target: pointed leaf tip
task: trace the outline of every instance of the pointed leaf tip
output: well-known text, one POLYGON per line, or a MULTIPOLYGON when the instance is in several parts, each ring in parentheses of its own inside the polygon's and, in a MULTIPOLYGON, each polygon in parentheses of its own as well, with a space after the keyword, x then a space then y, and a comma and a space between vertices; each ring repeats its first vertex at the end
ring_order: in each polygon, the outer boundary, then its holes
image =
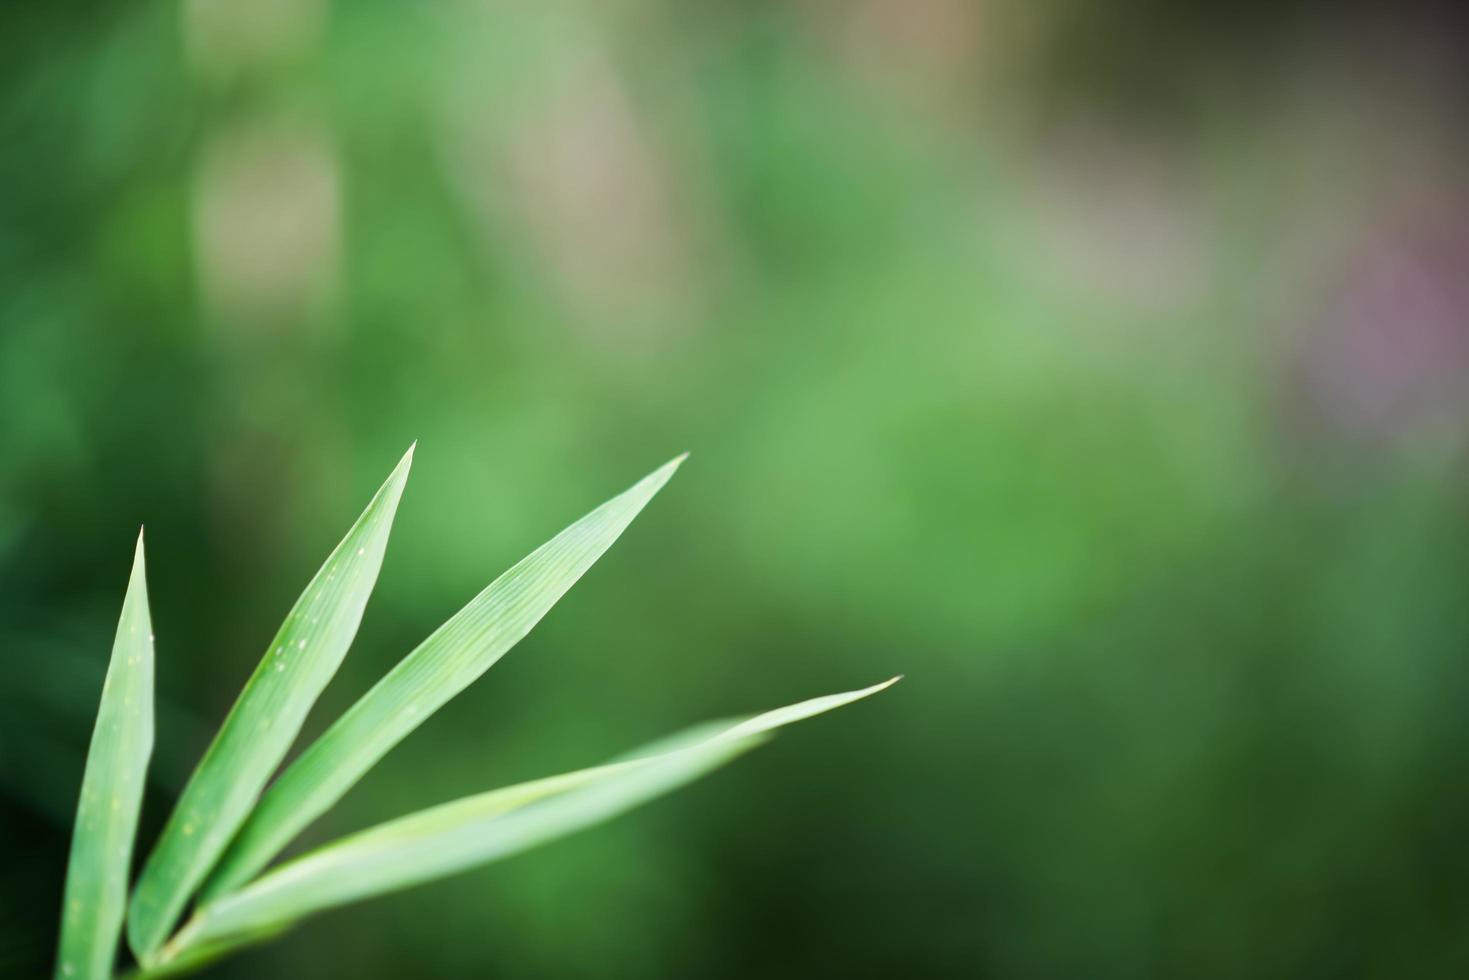
POLYGON ((771 731, 782 726, 817 715, 871 696, 890 687, 900 679, 900 675, 888 680, 862 689, 813 698, 742 720, 722 734, 722 738, 741 738, 771 731))
POLYGON ((646 477, 639 483, 656 483, 660 489, 680 467, 687 458, 689 454, 685 452, 669 460, 646 477))
POLYGON ((411 468, 415 453, 417 442, 416 439, 407 449, 398 462, 389 478, 389 484, 403 472, 411 468))

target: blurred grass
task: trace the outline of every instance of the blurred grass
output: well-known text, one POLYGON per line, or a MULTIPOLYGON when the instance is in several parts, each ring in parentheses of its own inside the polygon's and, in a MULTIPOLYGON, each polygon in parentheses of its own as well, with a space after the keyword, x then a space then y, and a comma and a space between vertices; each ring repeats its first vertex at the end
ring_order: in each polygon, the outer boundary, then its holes
POLYGON ((1464 437, 1469 255, 1455 14, 1430 5, 1243 18, 1227 30, 1203 7, 923 3, 797 4, 269 4, 238 9, 196 0, 180 6, 13 5, 0 14, 0 699, 0 779, 9 852, 0 889, 0 968, 18 975, 46 968, 90 708, 57 666, 98 684, 134 524, 148 524, 160 678, 159 771, 142 819, 148 834, 218 719, 320 551, 316 529, 372 491, 379 463, 416 437, 426 450, 358 644, 306 726, 312 736, 490 577, 594 503, 586 488, 619 486, 678 450, 695 454, 659 507, 497 671, 401 746, 310 840, 481 788, 579 764, 689 722, 903 671, 909 679, 887 698, 644 814, 444 886, 332 916, 217 975, 498 976, 1432 976, 1466 964, 1459 836, 1469 805, 1452 772, 1466 745, 1464 437))

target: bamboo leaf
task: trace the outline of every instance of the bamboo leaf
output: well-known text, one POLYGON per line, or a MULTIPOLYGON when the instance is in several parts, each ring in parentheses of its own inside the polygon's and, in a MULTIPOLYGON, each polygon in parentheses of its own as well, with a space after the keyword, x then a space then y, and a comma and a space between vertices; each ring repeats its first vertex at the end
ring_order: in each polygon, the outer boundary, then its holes
POLYGON ((677 469, 685 456, 678 457, 580 519, 504 573, 407 656, 311 746, 268 789, 200 893, 203 902, 219 897, 249 880, 306 826, 336 803, 375 763, 440 707, 464 689, 509 651, 605 552, 677 469))
POLYGON ((146 863, 132 901, 128 924, 129 942, 141 962, 148 967, 193 893, 219 857, 259 797, 260 791, 295 739, 309 709, 337 669, 355 635, 368 598, 378 576, 392 522, 414 455, 412 446, 300 596, 186 786, 156 846, 146 863))
POLYGON ((492 791, 425 810, 346 837, 273 870, 242 889, 203 906, 164 953, 164 961, 193 949, 284 924, 327 908, 408 887, 494 861, 609 818, 702 775, 761 743, 774 728, 841 706, 889 687, 896 679, 866 689, 810 700, 740 722, 700 726, 672 739, 664 740, 636 755, 606 765, 492 791))
POLYGON ((111 976, 126 907, 128 877, 147 768, 153 745, 153 636, 147 593, 143 538, 140 532, 84 772, 67 874, 56 976, 60 980, 103 980, 111 976))

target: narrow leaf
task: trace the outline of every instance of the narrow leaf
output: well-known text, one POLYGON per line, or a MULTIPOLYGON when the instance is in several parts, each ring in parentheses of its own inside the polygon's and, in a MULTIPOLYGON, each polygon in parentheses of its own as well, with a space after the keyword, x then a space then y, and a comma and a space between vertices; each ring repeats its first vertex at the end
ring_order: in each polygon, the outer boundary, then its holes
POLYGON ((284 865, 238 891, 204 906, 180 933, 168 955, 294 920, 330 907, 397 890, 468 869, 510 855, 599 822, 694 779, 762 742, 772 729, 881 691, 897 679, 866 689, 807 701, 740 722, 704 725, 617 762, 481 794, 416 813, 345 838, 284 865))
POLYGON ((261 789, 288 750, 313 703, 336 670, 354 638, 369 595, 377 579, 393 518, 410 468, 414 449, 410 449, 296 602, 186 786, 156 846, 147 861, 133 898, 128 925, 129 940, 141 963, 149 965, 187 903, 258 799, 261 789))
POLYGON ((126 907, 128 877, 147 768, 153 745, 153 636, 147 594, 143 538, 140 533, 87 759, 68 866, 56 977, 80 980, 103 980, 111 976, 126 907))
POLYGON ((435 711, 479 677, 527 633, 615 541, 684 460, 681 455, 583 517, 504 573, 397 665, 287 768, 266 792, 200 893, 204 902, 220 896, 248 881, 306 826, 336 803, 372 766, 435 711))

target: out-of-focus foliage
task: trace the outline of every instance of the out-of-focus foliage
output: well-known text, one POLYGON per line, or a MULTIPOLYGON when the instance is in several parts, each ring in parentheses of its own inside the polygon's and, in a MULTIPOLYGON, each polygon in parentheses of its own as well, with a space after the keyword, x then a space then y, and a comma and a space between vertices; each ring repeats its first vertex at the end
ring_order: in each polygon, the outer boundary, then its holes
POLYGON ((211 975, 635 978, 654 976, 1332 977, 1445 975, 1469 964, 1462 836, 1469 804, 1455 771, 1469 744, 1469 514, 1464 503, 1469 323, 1469 214, 1462 115, 1463 29, 1448 5, 1336 6, 902 0, 733 4, 275 1, 127 3, 0 5, 0 831, 0 973, 37 976, 50 965, 72 815, 133 535, 147 523, 158 664, 158 739, 141 832, 149 839, 327 541, 319 533, 371 492, 383 462, 417 437, 425 451, 358 643, 306 725, 312 737, 489 578, 615 488, 684 448, 695 454, 658 508, 487 678, 407 740, 307 836, 309 845, 475 789, 594 762, 604 746, 903 670, 909 680, 862 712, 773 745, 753 764, 603 830, 433 888, 330 916, 211 975))

